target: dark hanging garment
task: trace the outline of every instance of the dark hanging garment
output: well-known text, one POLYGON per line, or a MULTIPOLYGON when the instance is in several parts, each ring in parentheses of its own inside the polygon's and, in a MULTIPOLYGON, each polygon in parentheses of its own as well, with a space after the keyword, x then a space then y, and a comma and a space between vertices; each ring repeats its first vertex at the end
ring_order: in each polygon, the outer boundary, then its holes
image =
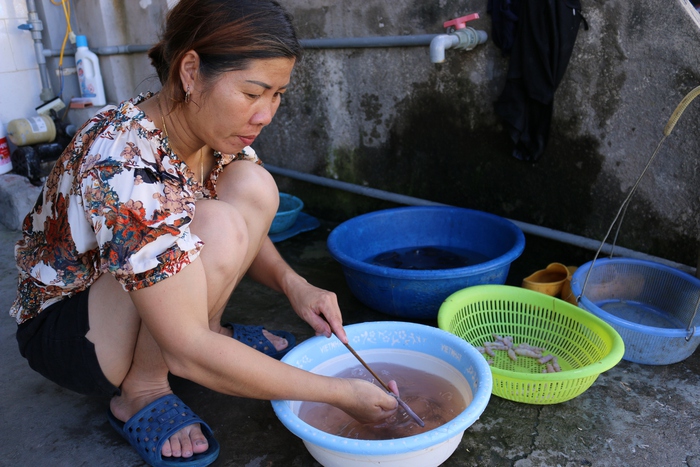
POLYGON ((491 17, 492 23, 491 36, 495 45, 502 50, 503 56, 509 56, 515 40, 516 29, 518 21, 518 14, 521 0, 488 0, 487 7, 487 12, 491 17))
MULTIPOLYGON (((502 118, 515 145, 512 156, 525 161, 537 161, 544 152, 548 140, 553 108, 553 96, 564 74, 572 52, 581 21, 587 26, 581 14, 581 0, 522 0, 518 14, 517 30, 510 60, 506 83, 503 92, 495 104, 496 114, 502 118)), ((505 0, 492 0, 496 2, 505 0)))

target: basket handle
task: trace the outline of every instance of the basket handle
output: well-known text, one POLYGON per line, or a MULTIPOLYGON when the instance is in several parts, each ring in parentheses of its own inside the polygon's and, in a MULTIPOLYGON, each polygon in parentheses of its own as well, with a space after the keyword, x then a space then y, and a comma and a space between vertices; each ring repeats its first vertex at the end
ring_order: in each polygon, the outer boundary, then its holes
MULTIPOLYGON (((692 101, 700 95, 700 86, 697 86, 686 95, 677 106, 666 125, 664 129, 664 135, 658 143, 652 155, 646 164, 643 170, 621 205, 597 251, 586 274, 584 282, 580 294, 575 298, 578 304, 583 295, 592 269, 615 224, 618 224, 609 257, 612 257, 619 232, 628 206, 632 197, 641 181, 657 154, 662 144, 672 131, 685 110, 692 101)), ((688 342, 695 333, 695 328, 692 324, 700 306, 700 295, 686 330, 690 333, 685 338, 688 342)))
POLYGON ((691 338, 695 335, 695 331, 697 330, 697 326, 691 326, 694 321, 698 311, 698 309, 700 306, 700 294, 696 303, 694 311, 689 321, 687 329, 688 333, 685 338, 686 342, 689 342, 691 338))

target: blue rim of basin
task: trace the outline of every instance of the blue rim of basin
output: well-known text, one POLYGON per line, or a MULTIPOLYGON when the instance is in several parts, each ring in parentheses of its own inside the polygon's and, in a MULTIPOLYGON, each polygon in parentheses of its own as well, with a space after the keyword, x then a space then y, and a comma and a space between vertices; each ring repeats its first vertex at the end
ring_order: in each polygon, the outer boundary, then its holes
MULTIPOLYGON (((345 326, 346 333, 352 344, 359 353, 364 349, 352 339, 370 333, 380 333, 387 328, 398 329, 407 340, 415 339, 422 347, 407 349, 420 352, 421 348, 430 352, 421 352, 435 357, 442 355, 447 359, 456 359, 461 362, 469 361, 469 365, 465 370, 476 383, 476 390, 472 391, 473 399, 466 409, 452 420, 441 426, 421 434, 400 438, 384 440, 359 440, 333 435, 318 429, 306 423, 293 413, 287 400, 272 400, 272 406, 280 421, 295 435, 305 441, 332 451, 365 456, 370 455, 383 456, 423 450, 444 442, 462 433, 478 420, 489 402, 492 392, 493 381, 490 367, 478 350, 461 338, 441 329, 416 323, 383 321, 363 323, 345 326)), ((308 362, 304 361, 307 350, 322 345, 325 359, 329 359, 349 353, 343 344, 334 336, 330 338, 317 336, 300 343, 284 357, 281 361, 303 369, 308 362)), ((371 348, 392 349, 390 344, 380 345, 371 348)), ((455 367, 462 374, 462 369, 455 367)))
POLYGON ((367 213, 348 220, 337 226, 330 234, 327 240, 327 246, 331 255, 342 265, 367 274, 383 277, 389 276, 406 279, 431 279, 454 278, 462 273, 477 274, 500 268, 510 264, 522 254, 525 246, 525 237, 521 229, 509 220, 499 216, 485 212, 471 209, 447 206, 414 206, 388 209, 367 213), (366 261, 359 260, 344 253, 338 237, 354 225, 375 217, 389 215, 393 212, 404 212, 410 210, 417 212, 424 211, 437 211, 442 210, 446 212, 467 213, 475 218, 486 219, 500 225, 514 236, 515 240, 513 245, 506 253, 491 260, 465 267, 436 270, 416 270, 392 268, 372 264, 366 261))

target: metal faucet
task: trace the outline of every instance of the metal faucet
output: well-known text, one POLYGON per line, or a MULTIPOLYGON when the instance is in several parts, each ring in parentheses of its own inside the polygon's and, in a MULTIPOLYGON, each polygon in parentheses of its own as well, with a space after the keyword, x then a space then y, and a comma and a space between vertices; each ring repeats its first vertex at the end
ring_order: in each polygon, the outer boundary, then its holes
POLYGON ((443 25, 446 29, 447 34, 441 34, 432 39, 430 46, 430 57, 432 63, 442 63, 445 59, 445 50, 450 48, 459 49, 470 50, 483 43, 488 39, 487 33, 482 30, 477 30, 466 26, 466 22, 479 18, 478 13, 473 13, 468 15, 445 22, 443 25))

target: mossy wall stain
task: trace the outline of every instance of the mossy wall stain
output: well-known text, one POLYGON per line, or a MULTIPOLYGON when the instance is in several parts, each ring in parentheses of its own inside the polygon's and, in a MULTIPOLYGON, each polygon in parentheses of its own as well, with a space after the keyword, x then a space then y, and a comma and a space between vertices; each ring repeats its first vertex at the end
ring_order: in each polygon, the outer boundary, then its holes
POLYGON ((590 205, 589 187, 600 171, 601 157, 597 150, 598 143, 594 138, 579 135, 563 121, 554 125, 555 138, 538 164, 525 163, 511 157, 512 143, 499 124, 471 125, 468 113, 459 105, 464 99, 454 99, 443 93, 437 93, 427 88, 413 93, 411 98, 400 105, 399 117, 391 128, 387 140, 378 147, 361 146, 354 151, 345 151, 344 157, 336 157, 335 169, 343 180, 442 203, 484 210, 538 224, 555 225, 564 230, 576 230, 584 226, 580 210, 586 210, 590 205))
POLYGON ((361 148, 335 148, 331 157, 333 161, 333 170, 337 175, 338 179, 345 180, 353 180, 355 184, 363 185, 362 180, 365 175, 356 162, 360 157, 361 148))
POLYGON ((376 94, 364 93, 361 97, 360 106, 364 114, 364 120, 373 123, 369 132, 362 135, 363 140, 368 137, 367 144, 371 144, 374 140, 380 139, 381 135, 377 128, 378 126, 383 124, 382 104, 379 98, 376 94))

